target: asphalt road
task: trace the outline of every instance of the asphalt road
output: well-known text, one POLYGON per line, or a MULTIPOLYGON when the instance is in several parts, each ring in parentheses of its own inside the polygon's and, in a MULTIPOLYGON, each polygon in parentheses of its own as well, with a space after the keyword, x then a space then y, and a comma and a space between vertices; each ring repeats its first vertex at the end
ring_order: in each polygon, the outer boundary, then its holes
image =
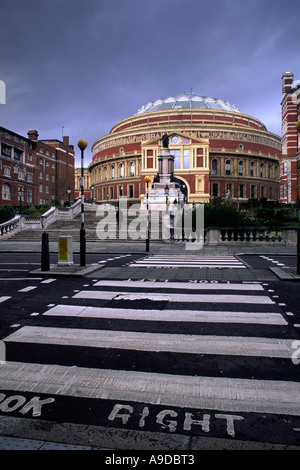
MULTIPOLYGON (((299 283, 275 282, 204 282, 200 281, 162 282, 147 279, 130 281, 98 278, 92 275, 87 278, 33 276, 29 273, 40 265, 40 254, 1 254, 0 260, 0 338, 5 345, 6 363, 0 366, 0 414, 11 430, 23 430, 24 437, 56 438, 72 443, 78 443, 78 433, 81 442, 116 449, 132 448, 199 449, 215 445, 217 439, 225 449, 246 442, 249 449, 258 445, 300 445, 300 401, 298 350, 292 348, 294 341, 299 341, 299 283), (69 432, 62 436, 68 422, 69 432)), ((142 255, 127 256, 87 254, 87 263, 100 263, 108 267, 123 267, 142 259, 142 255)), ((240 259, 254 268, 265 269, 273 261, 259 257, 250 257, 240 259)), ((275 261, 293 264, 295 259, 277 257, 275 261)))

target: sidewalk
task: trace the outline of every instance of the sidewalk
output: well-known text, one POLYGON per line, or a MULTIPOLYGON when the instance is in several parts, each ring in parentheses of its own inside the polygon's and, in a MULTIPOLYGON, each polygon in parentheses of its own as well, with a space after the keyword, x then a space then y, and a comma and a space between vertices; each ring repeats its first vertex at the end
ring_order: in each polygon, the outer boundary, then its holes
MULTIPOLYGON (((166 243, 157 241, 153 242, 150 241, 150 254, 159 253, 165 254, 210 255, 246 254, 261 255, 292 255, 296 256, 297 250, 297 246, 261 245, 233 244, 213 246, 204 245, 202 249, 198 250, 191 249, 187 250, 184 243, 166 243)), ((86 253, 106 254, 127 253, 146 253, 146 241, 129 242, 123 241, 99 241, 97 242, 86 242, 86 253)), ((6 241, 0 241, 0 252, 7 252, 40 253, 42 244, 39 242, 30 242, 12 241, 8 240, 6 241)), ((49 242, 49 249, 50 253, 58 253, 58 243, 54 242, 49 242)), ((80 253, 80 244, 77 242, 73 242, 73 253, 80 253)), ((191 243, 190 247, 193 247, 193 243, 191 243)))

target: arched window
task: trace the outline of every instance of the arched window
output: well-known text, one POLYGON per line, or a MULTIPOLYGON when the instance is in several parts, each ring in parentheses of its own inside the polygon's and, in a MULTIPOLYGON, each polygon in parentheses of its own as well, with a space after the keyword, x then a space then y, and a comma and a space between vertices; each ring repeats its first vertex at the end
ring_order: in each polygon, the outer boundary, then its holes
POLYGON ((243 161, 240 161, 239 163, 239 167, 238 171, 240 177, 241 176, 243 175, 243 161))
POLYGON ((225 171, 226 175, 230 175, 231 173, 231 162, 232 161, 228 160, 227 159, 225 167, 225 171))
POLYGON ((136 163, 132 162, 130 164, 130 176, 135 176, 135 164, 136 163))
POLYGON ((212 159, 212 175, 217 175, 218 171, 218 162, 215 158, 213 161, 212 159))
POLYGON ((250 165, 250 176, 252 176, 253 178, 254 174, 254 162, 251 162, 250 165))
POLYGON ((120 177, 123 178, 124 176, 124 165, 122 162, 120 165, 120 177))
POLYGON ((264 169, 264 165, 263 162, 260 166, 260 177, 262 178, 263 177, 264 169))
POLYGON ((111 168, 111 178, 113 179, 115 175, 114 170, 114 165, 112 165, 111 168))

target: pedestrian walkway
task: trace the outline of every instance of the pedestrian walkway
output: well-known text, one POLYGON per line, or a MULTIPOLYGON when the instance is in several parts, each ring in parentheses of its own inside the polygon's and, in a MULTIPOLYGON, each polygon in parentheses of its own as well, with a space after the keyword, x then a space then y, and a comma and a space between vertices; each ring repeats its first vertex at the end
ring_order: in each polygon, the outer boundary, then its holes
MULTIPOLYGON (((210 246, 204 245, 201 250, 189 250, 189 254, 198 255, 211 255, 215 256, 241 254, 239 253, 250 254, 273 254, 296 255, 297 249, 295 246, 253 245, 240 244, 229 245, 210 246)), ((86 243, 86 253, 124 253, 146 253, 146 241, 129 242, 123 241, 99 241, 86 243)), ((0 241, 0 252, 19 252, 40 253, 42 245, 40 241, 31 242, 21 241, 16 241, 14 239, 10 240, 0 241)), ((156 241, 150 243, 149 254, 188 254, 184 243, 167 243, 156 241)), ((54 242, 49 242, 49 249, 50 253, 58 253, 58 243, 54 242)), ((73 253, 80 253, 80 244, 77 242, 73 242, 73 253)))
POLYGON ((75 291, 57 304, 48 305, 42 314, 29 317, 26 323, 3 339, 7 346, 7 363, 0 370, 0 384, 6 395, 0 400, 0 410, 4 415, 0 431, 5 437, 5 430, 33 440, 32 445, 41 450, 47 447, 45 441, 53 440, 53 427, 62 434, 69 425, 69 434, 64 436, 63 444, 73 444, 80 430, 80 443, 84 448, 119 449, 152 449, 154 440, 157 449, 191 449, 211 448, 219 439, 223 448, 247 444, 248 448, 259 446, 265 447, 266 435, 269 448, 284 446, 296 447, 299 443, 300 415, 300 387, 297 370, 290 361, 293 341, 298 337, 282 310, 262 283, 226 283, 127 281, 94 279, 82 289, 75 291))
POLYGON ((217 267, 222 268, 240 268, 245 269, 246 265, 234 256, 230 255, 217 256, 201 255, 203 256, 195 255, 177 255, 176 258, 169 254, 165 255, 156 255, 148 256, 129 264, 130 267, 151 267, 155 266, 157 267, 190 268, 196 267, 197 268, 213 268, 217 267))

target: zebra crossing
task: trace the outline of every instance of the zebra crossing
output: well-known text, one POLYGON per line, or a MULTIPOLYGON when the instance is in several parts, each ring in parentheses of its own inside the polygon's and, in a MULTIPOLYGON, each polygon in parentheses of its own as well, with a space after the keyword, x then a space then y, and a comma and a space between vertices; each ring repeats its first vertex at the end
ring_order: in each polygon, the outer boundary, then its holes
POLYGON ((261 283, 223 283, 93 280, 89 286, 83 286, 60 303, 48 305, 43 313, 30 317, 25 324, 4 339, 7 349, 7 363, 0 367, 0 414, 71 422, 138 430, 257 441, 266 439, 271 442, 280 443, 283 435, 286 443, 299 444, 300 414, 300 392, 299 373, 291 358, 296 336, 283 312, 261 283))
POLYGON ((248 267, 243 262, 233 255, 211 256, 206 255, 201 256, 193 255, 178 255, 180 254, 173 255, 165 254, 167 255, 154 254, 135 261, 127 265, 130 267, 151 267, 194 268, 192 267, 201 268, 237 268, 244 269, 248 267))

